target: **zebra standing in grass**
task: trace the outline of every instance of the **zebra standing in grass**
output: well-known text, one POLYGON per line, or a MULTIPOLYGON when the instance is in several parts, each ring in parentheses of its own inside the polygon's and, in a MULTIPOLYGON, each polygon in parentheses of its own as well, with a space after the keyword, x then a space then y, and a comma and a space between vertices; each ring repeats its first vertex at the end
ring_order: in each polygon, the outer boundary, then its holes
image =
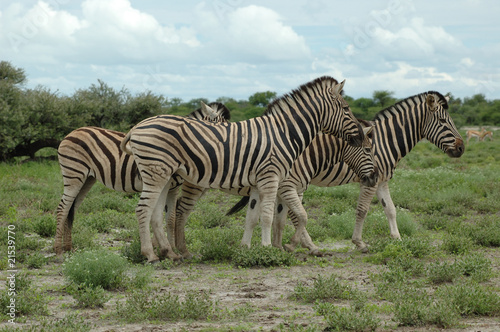
MULTIPOLYGON (((125 137, 125 133, 94 127, 85 127, 74 130, 66 136, 59 146, 58 151, 58 158, 64 182, 64 192, 57 210, 57 225, 54 248, 57 255, 61 256, 63 251, 69 251, 72 247, 71 233, 75 212, 85 197, 97 180, 109 188, 118 191, 129 193, 140 192, 143 187, 136 164, 131 156, 122 152, 119 146, 121 141, 125 137)), ((222 103, 212 103, 208 106, 202 103, 202 107, 190 113, 187 117, 214 122, 223 122, 229 120, 230 116, 229 110, 222 103)), ((180 178, 175 178, 172 184, 172 190, 168 196, 166 208, 168 213, 175 216, 176 190, 182 182, 180 178)))
MULTIPOLYGON (((365 121, 361 120, 365 137, 361 147, 354 147, 348 144, 343 140, 332 135, 317 135, 306 149, 293 164, 289 176, 279 185, 275 215, 280 212, 284 205, 288 207, 290 201, 301 200, 302 190, 298 198, 297 181, 306 177, 311 178, 315 174, 310 174, 313 169, 324 168, 344 160, 365 185, 374 186, 377 182, 378 172, 374 164, 371 135, 374 126, 365 121)), ((250 247, 253 230, 258 221, 258 215, 260 208, 258 193, 252 191, 252 187, 245 187, 222 191, 235 195, 246 196, 246 200, 243 200, 228 213, 228 215, 235 213, 245 206, 247 202, 251 201, 247 216, 244 235, 241 242, 242 246, 250 247), (251 192, 255 197, 250 199, 251 192)), ((178 200, 175 220, 177 224, 174 228, 184 227, 188 215, 192 211, 197 200, 205 193, 206 189, 197 187, 189 183, 185 182, 182 187, 182 194, 178 200)), ((304 246, 309 249, 311 254, 316 255, 320 253, 306 232, 305 238, 301 239, 304 246)), ((187 249, 184 238, 176 239, 176 245, 185 259, 192 256, 187 249)), ((292 244, 286 248, 292 251, 299 239, 292 239, 292 244)), ((275 233, 273 231, 273 245, 276 246, 275 233)))
MULTIPOLYGON (((330 77, 322 77, 304 85, 271 103, 265 116, 235 123, 211 124, 185 118, 165 115, 144 120, 133 128, 122 141, 121 148, 134 156, 143 181, 143 189, 136 211, 139 223, 139 231, 141 239, 141 252, 151 262, 157 261, 148 232, 150 222, 152 227, 161 229, 162 202, 168 190, 167 185, 172 175, 176 172, 188 182, 200 187, 226 189, 250 186, 258 189, 261 199, 262 245, 271 245, 271 232, 274 204, 279 183, 286 177, 293 163, 319 132, 327 132, 341 137, 353 145, 360 146, 364 138, 361 128, 341 94, 344 82, 340 83, 330 77)), ((159 243, 161 251, 172 251, 168 240, 164 237, 159 243)), ((294 203, 301 205, 300 201, 294 203)))
MULTIPOLYGON (((352 242, 363 252, 368 251, 367 246, 362 240, 362 230, 365 217, 375 193, 382 204, 389 223, 391 237, 399 240, 400 236, 396 220, 396 210, 389 191, 388 182, 392 177, 398 163, 418 142, 424 138, 433 143, 450 157, 459 158, 464 152, 464 142, 448 112, 448 99, 439 93, 434 91, 424 93, 407 98, 379 112, 374 118, 373 144, 375 159, 379 172, 378 186, 370 187, 361 182, 356 215, 356 222, 352 242)), ((319 168, 303 168, 304 174, 297 177, 298 191, 310 184, 323 187, 330 187, 353 182, 359 182, 359 178, 343 161, 337 164, 319 168)), ((277 213, 275 223, 273 227, 273 244, 281 243, 281 236, 288 210, 284 208, 277 213)), ((297 216, 292 216, 292 223, 297 226, 297 216)))

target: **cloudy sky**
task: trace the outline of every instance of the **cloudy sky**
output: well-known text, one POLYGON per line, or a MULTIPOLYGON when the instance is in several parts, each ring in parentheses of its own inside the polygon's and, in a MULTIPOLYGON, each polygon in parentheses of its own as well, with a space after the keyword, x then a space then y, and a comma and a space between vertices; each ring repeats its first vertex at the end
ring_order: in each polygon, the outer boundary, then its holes
POLYGON ((435 90, 462 98, 481 93, 488 99, 500 99, 500 2, 496 0, 416 1, 406 0, 354 1, 322 0, 255 1, 245 0, 194 0, 172 1, 146 0, 44 0, 8 1, 0 0, 0 60, 6 60, 26 71, 29 81, 26 87, 31 88, 39 84, 69 96, 76 90, 88 87, 100 79, 116 89, 126 88, 134 93, 150 90, 169 98, 178 97, 185 101, 201 97, 213 100, 221 96, 244 100, 256 92, 271 90, 281 95, 321 75, 329 75, 339 80, 346 79, 345 93, 355 98, 371 97, 374 90, 392 90, 395 97, 402 98, 430 90, 435 90))

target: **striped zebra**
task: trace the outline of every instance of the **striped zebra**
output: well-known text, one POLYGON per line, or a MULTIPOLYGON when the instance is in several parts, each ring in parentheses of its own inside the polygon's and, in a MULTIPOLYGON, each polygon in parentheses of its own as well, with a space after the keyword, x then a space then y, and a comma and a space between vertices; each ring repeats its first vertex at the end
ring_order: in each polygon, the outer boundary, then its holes
MULTIPOLYGON (((234 123, 210 124, 190 119, 167 115, 146 119, 133 128, 121 143, 121 149, 133 155, 143 180, 143 189, 136 212, 138 218, 141 241, 141 252, 151 263, 158 260, 151 243, 151 239, 147 235, 150 223, 152 227, 161 229, 161 219, 162 207, 158 202, 162 202, 168 190, 167 185, 172 175, 176 172, 188 182, 203 188, 223 188, 228 189, 249 186, 254 187, 259 191, 261 200, 262 244, 266 246, 271 244, 271 232, 274 204, 279 183, 286 177, 294 161, 304 150, 318 133, 323 131, 341 137, 351 144, 357 146, 361 145, 364 137, 360 125, 353 115, 347 103, 341 95, 344 82, 340 83, 330 77, 321 77, 298 88, 271 103, 264 116, 234 123)), ((173 250, 165 236, 159 243, 161 252, 173 250)))
MULTIPOLYGON (((378 185, 371 187, 361 183, 356 214, 356 221, 352 241, 361 252, 367 252, 368 248, 362 239, 363 224, 373 198, 376 193, 383 207, 389 223, 391 238, 401 239, 396 220, 396 210, 389 191, 388 182, 392 177, 399 161, 410 152, 415 145, 424 138, 433 143, 450 157, 459 158, 464 152, 464 142, 448 112, 448 99, 436 91, 428 91, 405 99, 379 112, 374 118, 373 145, 376 165, 379 171, 378 185)), ((297 179, 297 191, 303 191, 310 184, 323 187, 331 187, 353 182, 359 182, 359 179, 346 163, 341 162, 324 168, 312 169, 303 168, 307 175, 300 175, 297 179)), ((276 215, 275 223, 273 227, 273 244, 281 243, 281 236, 288 210, 284 207, 276 215)), ((292 224, 297 225, 297 216, 292 216, 292 224)))
MULTIPOLYGON (((70 251, 72 247, 71 233, 75 212, 97 180, 109 188, 117 191, 129 193, 140 192, 143 186, 136 164, 131 156, 122 152, 119 146, 121 141, 125 137, 125 133, 94 127, 84 127, 75 130, 66 136, 60 144, 58 150, 58 158, 63 178, 64 192, 57 210, 57 226, 54 247, 57 256, 61 256, 63 251, 70 251)), ((222 103, 212 103, 208 106, 202 103, 202 107, 190 113, 187 117, 214 122, 223 122, 229 120, 230 116, 229 110, 222 103)), ((168 197, 166 208, 169 213, 175 217, 176 190, 182 182, 177 176, 173 180, 171 191, 168 197)))
MULTIPOLYGON (((322 169, 331 167, 342 160, 353 170, 355 175, 367 186, 373 186, 377 184, 378 172, 374 164, 374 157, 372 147, 372 131, 374 126, 366 121, 359 120, 363 126, 365 138, 361 147, 354 147, 348 144, 343 140, 332 135, 317 135, 306 149, 293 164, 289 176, 281 182, 278 191, 275 215, 282 212, 283 207, 288 207, 295 200, 302 201, 302 192, 306 189, 310 179, 316 175, 311 173, 316 169, 322 169), (302 185, 302 190, 296 190, 302 185)), ((257 224, 260 207, 260 202, 258 192, 252 192, 251 186, 229 190, 223 189, 227 193, 245 197, 226 214, 230 215, 237 212, 251 201, 247 214, 244 234, 241 242, 242 246, 250 247, 253 230, 257 224), (249 198, 252 193, 255 197, 249 198)), ((197 187, 189 183, 185 182, 182 187, 182 194, 178 200, 175 220, 176 224, 175 229, 184 227, 189 214, 194 208, 196 201, 205 193, 207 189, 197 187)), ((318 247, 314 245, 306 231, 301 241, 304 247, 310 249, 310 254, 315 255, 319 254, 318 247)), ((192 256, 187 249, 184 238, 176 238, 175 244, 185 259, 192 256)), ((288 250, 293 251, 299 239, 295 238, 287 247, 288 250)), ((272 239, 273 246, 281 247, 281 239, 277 245, 276 234, 273 230, 272 239)), ((307 222, 307 217, 303 222, 307 222)))

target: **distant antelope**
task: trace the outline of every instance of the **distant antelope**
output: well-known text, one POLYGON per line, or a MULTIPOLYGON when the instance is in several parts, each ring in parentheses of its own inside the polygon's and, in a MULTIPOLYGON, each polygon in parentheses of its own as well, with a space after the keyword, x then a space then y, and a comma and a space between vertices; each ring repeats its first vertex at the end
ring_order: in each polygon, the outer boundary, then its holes
POLYGON ((491 141, 492 139, 493 132, 491 131, 484 131, 481 135, 479 139, 482 141, 488 136, 491 141))
POLYGON ((472 137, 476 137, 477 141, 482 140, 483 138, 483 134, 486 132, 484 128, 481 128, 481 131, 472 130, 468 130, 466 133, 467 139, 467 144, 472 137))

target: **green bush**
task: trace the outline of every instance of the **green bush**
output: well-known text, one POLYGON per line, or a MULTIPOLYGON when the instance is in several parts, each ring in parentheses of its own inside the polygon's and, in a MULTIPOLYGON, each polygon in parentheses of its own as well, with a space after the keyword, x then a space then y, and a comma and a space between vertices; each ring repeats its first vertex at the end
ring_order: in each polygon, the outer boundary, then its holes
POLYGON ((315 308, 317 314, 324 316, 327 324, 326 330, 331 331, 375 331, 380 324, 380 319, 377 318, 373 312, 366 309, 359 310, 354 307, 338 307, 333 304, 326 302, 316 303, 315 308))
POLYGON ((460 272, 461 273, 466 276, 470 276, 474 280, 478 282, 486 281, 490 279, 492 275, 492 262, 481 253, 471 253, 466 255, 459 257, 456 262, 457 267, 460 272))
POLYGON ((124 285, 124 274, 128 267, 128 261, 123 257, 104 249, 97 250, 81 251, 74 254, 63 264, 63 273, 68 281, 80 286, 86 286, 101 287, 108 290, 117 288, 124 285))
POLYGON ((44 265, 46 264, 47 260, 43 254, 39 252, 36 252, 28 256, 25 260, 25 263, 29 269, 30 268, 38 269, 40 268, 44 265))
POLYGON ((127 298, 125 303, 117 302, 116 313, 117 317, 124 318, 128 322, 142 322, 146 320, 176 321, 181 320, 206 320, 215 316, 219 310, 218 305, 210 300, 209 295, 205 292, 200 292, 190 291, 186 293, 183 301, 176 295, 169 293, 153 293, 151 296, 143 292, 133 291, 127 298))
POLYGON ((500 314, 500 297, 496 292, 486 288, 474 282, 464 282, 459 284, 439 287, 436 293, 437 298, 448 300, 461 316, 472 316, 476 315, 483 316, 492 316, 500 314))
POLYGON ((319 275, 310 287, 300 282, 294 289, 294 297, 299 300, 309 303, 312 303, 318 300, 349 299, 357 295, 357 291, 351 287, 339 281, 335 274, 325 278, 319 275))
POLYGON ((296 263, 295 257, 290 253, 274 247, 268 246, 269 247, 255 246, 249 249, 244 248, 237 249, 234 253, 233 260, 233 264, 238 267, 255 267, 290 266, 296 263))
POLYGON ((460 270, 457 264, 444 261, 445 262, 435 262, 430 264, 427 268, 427 276, 430 281, 435 284, 445 283, 447 282, 451 282, 460 275, 460 270))
POLYGON ((35 222, 34 223, 34 229, 36 233, 43 237, 51 237, 55 236, 56 228, 56 219, 51 215, 43 215, 35 222))
POLYGON ((450 254, 454 254, 458 255, 468 253, 472 248, 474 244, 471 238, 464 236, 453 234, 447 234, 444 239, 442 245, 442 249, 450 254))
POLYGON ((72 283, 67 290, 70 295, 77 301, 77 306, 83 308, 102 308, 106 302, 110 299, 110 296, 106 294, 106 291, 100 286, 95 287, 92 285, 84 285, 78 286, 72 283))

